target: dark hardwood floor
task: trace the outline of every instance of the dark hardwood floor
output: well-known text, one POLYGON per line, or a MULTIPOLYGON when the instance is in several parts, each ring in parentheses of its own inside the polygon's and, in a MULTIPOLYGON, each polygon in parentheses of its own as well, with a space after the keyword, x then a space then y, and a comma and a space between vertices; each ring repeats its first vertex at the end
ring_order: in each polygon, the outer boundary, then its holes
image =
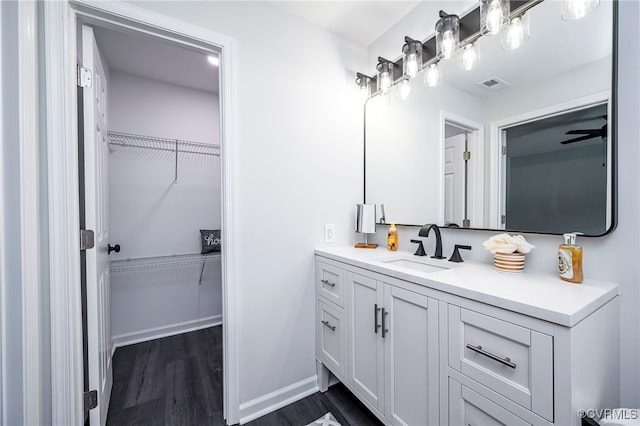
MULTIPOLYGON (((221 326, 206 329, 118 348, 115 352, 113 362, 114 380, 107 422, 109 426, 156 425, 177 426, 224 425, 222 393, 222 337, 221 326)), ((325 393, 317 393, 248 423, 252 426, 272 426, 281 425, 304 426, 330 411, 343 426, 377 425, 382 424, 340 383, 333 386, 325 393)))

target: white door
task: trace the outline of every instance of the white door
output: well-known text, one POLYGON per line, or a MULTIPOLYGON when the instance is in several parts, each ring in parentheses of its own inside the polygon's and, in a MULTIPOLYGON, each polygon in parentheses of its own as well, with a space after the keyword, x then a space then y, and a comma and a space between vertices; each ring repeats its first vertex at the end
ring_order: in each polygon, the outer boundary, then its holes
POLYGON ((445 193, 445 224, 454 223, 461 227, 463 226, 465 199, 465 172, 464 168, 465 134, 463 133, 445 139, 445 162, 444 171, 445 193))
POLYGON ((384 413, 384 396, 383 392, 384 380, 384 350, 382 336, 382 291, 379 287, 380 283, 374 279, 356 274, 350 272, 348 281, 350 310, 349 326, 350 336, 349 341, 351 346, 349 351, 351 358, 349 376, 349 380, 358 394, 382 413, 384 413))
POLYGON ((105 425, 113 380, 111 356, 110 297, 110 282, 108 252, 109 235, 108 228, 108 162, 109 149, 106 131, 107 109, 107 80, 104 67, 99 54, 92 29, 86 26, 82 26, 82 43, 83 67, 92 71, 92 85, 83 89, 84 137, 84 158, 85 206, 86 228, 95 231, 95 247, 86 251, 87 323, 88 364, 89 384, 91 390, 98 390, 98 407, 90 411, 90 422, 92 426, 105 425))
POLYGON ((395 425, 439 425, 438 322, 438 302, 425 296, 393 286, 384 284, 384 305, 389 313, 386 324, 389 331, 385 335, 385 373, 386 417, 395 425))

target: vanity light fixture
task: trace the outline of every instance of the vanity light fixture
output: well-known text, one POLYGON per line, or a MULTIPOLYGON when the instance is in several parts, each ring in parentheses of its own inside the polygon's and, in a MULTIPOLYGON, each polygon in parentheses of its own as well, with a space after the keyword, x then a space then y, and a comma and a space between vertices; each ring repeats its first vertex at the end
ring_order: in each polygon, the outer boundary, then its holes
POLYGON ((441 58, 447 59, 451 58, 459 42, 460 33, 459 28, 459 17, 456 15, 450 15, 441 10, 439 13, 440 18, 435 25, 436 35, 436 40, 437 56, 441 58))
POLYGON ((529 23, 528 14, 518 16, 511 18, 507 27, 502 33, 502 48, 506 50, 514 50, 519 48, 528 40, 529 34, 529 23))
POLYGON ((480 0, 480 6, 481 28, 483 34, 492 35, 499 33, 501 29, 507 22, 510 12, 509 0, 480 0))
POLYGON ((441 79, 438 65, 437 61, 427 66, 424 76, 424 82, 426 86, 431 87, 435 87, 440 83, 441 79))
POLYGON ((219 64, 219 57, 216 55, 209 55, 207 56, 207 60, 211 65, 215 66, 218 66, 219 64))
POLYGON ((393 62, 381 57, 378 57, 378 63, 376 69, 378 73, 377 78, 377 90, 383 94, 386 94, 391 86, 393 81, 393 62))
POLYGON ((359 72, 357 72, 356 75, 356 79, 355 81, 357 86, 362 90, 368 90, 371 79, 370 77, 366 75, 359 72))
POLYGON ((402 48, 403 56, 403 76, 410 78, 415 78, 422 65, 422 51, 423 47, 421 41, 414 40, 407 36, 405 36, 405 43, 402 48))
POLYGON ((566 21, 571 20, 575 20, 580 19, 587 15, 587 14, 599 6, 600 0, 562 0, 562 8, 563 12, 562 19, 566 21))
POLYGON ((479 60, 479 50, 475 43, 471 42, 464 45, 461 49, 460 58, 459 62, 460 68, 464 71, 469 71, 475 68, 479 60))

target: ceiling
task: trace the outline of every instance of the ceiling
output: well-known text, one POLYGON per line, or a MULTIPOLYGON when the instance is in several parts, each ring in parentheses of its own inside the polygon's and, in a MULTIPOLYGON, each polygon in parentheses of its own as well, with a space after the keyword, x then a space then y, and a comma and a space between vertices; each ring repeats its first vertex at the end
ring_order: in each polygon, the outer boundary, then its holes
POLYGON ((219 78, 218 67, 208 63, 207 59, 208 53, 201 50, 180 45, 141 33, 134 35, 103 28, 95 27, 94 32, 99 49, 110 70, 136 75, 176 85, 218 93, 219 78))
POLYGON ((418 5, 423 1, 391 0, 367 1, 324 1, 290 0, 288 1, 269 1, 268 3, 286 13, 299 18, 311 24, 339 35, 363 47, 368 47, 383 34, 418 5))
MULTIPOLYGON (((210 65, 206 60, 207 52, 176 44, 141 33, 131 34, 104 28, 96 27, 94 30, 98 46, 110 70, 141 76, 182 86, 217 93, 219 82, 218 68, 210 65)), ((268 1, 267 3, 283 12, 316 26, 339 35, 366 48, 418 5, 422 1, 391 0, 355 1, 321 1, 291 0, 289 1, 268 1)))

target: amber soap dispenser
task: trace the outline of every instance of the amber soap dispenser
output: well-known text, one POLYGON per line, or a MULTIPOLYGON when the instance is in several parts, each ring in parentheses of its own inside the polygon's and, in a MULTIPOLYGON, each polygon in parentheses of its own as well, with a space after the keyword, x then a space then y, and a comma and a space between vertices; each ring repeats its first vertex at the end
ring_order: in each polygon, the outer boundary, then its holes
POLYGON ((576 244, 577 233, 568 233, 563 235, 564 237, 565 243, 560 245, 558 251, 559 271, 559 275, 562 280, 574 283, 583 283, 583 272, 582 265, 583 251, 582 247, 576 244))
POLYGON ((396 226, 392 223, 388 231, 388 250, 391 251, 397 251, 398 249, 398 232, 396 226))

